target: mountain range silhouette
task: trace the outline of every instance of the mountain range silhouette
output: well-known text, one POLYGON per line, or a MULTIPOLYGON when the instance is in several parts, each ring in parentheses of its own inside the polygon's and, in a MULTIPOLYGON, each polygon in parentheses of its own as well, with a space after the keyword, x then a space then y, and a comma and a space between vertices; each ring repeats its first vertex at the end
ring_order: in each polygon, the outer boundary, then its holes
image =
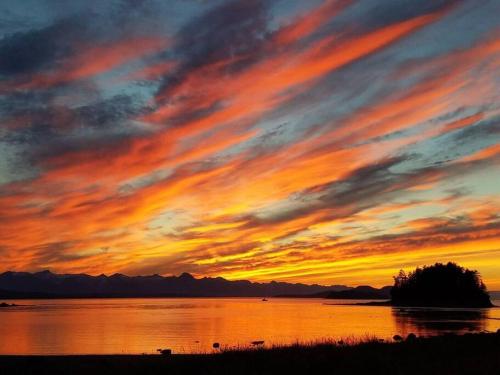
POLYGON ((261 283, 244 280, 232 281, 219 277, 213 278, 209 277, 197 278, 186 272, 178 276, 161 276, 156 274, 147 276, 128 276, 117 273, 109 276, 102 274, 98 276, 83 274, 56 274, 47 270, 35 273, 6 271, 0 275, 0 298, 49 298, 120 297, 261 297, 281 295, 309 295, 342 291, 353 289, 344 285, 335 285, 327 286, 314 284, 310 285, 298 283, 275 282, 261 283))

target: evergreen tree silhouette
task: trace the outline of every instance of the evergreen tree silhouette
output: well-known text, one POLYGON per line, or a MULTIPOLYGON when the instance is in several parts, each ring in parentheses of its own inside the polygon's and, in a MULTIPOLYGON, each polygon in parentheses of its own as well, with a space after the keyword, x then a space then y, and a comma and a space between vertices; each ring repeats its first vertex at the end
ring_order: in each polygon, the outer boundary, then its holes
POLYGON ((392 304, 403 306, 431 306, 454 307, 492 307, 489 295, 483 282, 478 272, 463 268, 454 263, 450 262, 446 264, 438 263, 431 266, 425 266, 407 274, 402 269, 394 279, 394 285, 391 291, 392 304))

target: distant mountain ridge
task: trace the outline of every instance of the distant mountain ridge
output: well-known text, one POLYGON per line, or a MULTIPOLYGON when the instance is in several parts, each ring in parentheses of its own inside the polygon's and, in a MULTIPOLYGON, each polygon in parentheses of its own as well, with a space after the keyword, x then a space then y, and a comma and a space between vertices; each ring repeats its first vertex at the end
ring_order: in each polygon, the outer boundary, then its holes
POLYGON ((352 289, 347 290, 335 291, 330 292, 326 297, 332 299, 390 299, 390 292, 393 286, 386 286, 379 289, 368 286, 359 286, 352 289))
POLYGON ((198 279, 187 273, 183 273, 179 276, 162 276, 158 275, 142 276, 128 276, 120 274, 92 276, 85 274, 56 274, 49 271, 44 271, 33 273, 8 271, 0 274, 0 298, 4 299, 27 298, 70 298, 139 297, 266 297, 280 295, 307 295, 352 289, 343 285, 337 285, 327 286, 314 284, 310 285, 298 283, 275 282, 263 283, 251 282, 246 280, 232 281, 220 277, 212 278, 206 277, 198 279))
POLYGON ((379 289, 370 286, 362 285, 364 286, 352 287, 346 287, 345 289, 339 290, 330 289, 327 291, 305 295, 303 294, 288 294, 280 295, 276 296, 284 298, 288 297, 299 298, 315 298, 338 299, 369 299, 373 300, 378 299, 390 299, 390 291, 392 288, 392 286, 385 286, 379 289))

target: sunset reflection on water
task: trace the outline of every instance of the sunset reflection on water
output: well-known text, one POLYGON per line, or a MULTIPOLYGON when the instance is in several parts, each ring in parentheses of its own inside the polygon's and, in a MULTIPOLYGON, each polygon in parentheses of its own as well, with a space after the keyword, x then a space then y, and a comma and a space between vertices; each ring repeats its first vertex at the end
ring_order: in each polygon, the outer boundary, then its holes
POLYGON ((420 310, 398 309, 382 306, 367 306, 337 305, 332 303, 352 303, 356 301, 342 301, 314 299, 270 299, 266 302, 253 298, 201 298, 197 299, 103 299, 73 300, 37 300, 13 301, 20 307, 1 309, 0 314, 0 354, 31 354, 152 353, 159 348, 170 348, 179 353, 212 351, 212 344, 219 341, 222 346, 249 346, 251 341, 264 340, 266 345, 305 342, 328 339, 377 337, 387 339, 396 334, 406 334, 413 332, 419 335, 427 335, 449 332, 463 333, 471 331, 494 330, 500 328, 500 309, 455 311, 441 310, 431 313, 420 310))

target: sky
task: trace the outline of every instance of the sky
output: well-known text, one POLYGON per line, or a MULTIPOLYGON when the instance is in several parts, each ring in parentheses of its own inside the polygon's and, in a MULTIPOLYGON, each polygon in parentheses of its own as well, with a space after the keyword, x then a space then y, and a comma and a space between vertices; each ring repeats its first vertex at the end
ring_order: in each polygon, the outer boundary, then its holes
POLYGON ((35 271, 47 269, 61 273, 189 274, 234 279, 379 286, 390 284, 399 270, 450 261, 479 270, 489 289, 500 289, 500 17, 500 1, 389 0, 315 1, 89 0, 4 0, 0 4, 0 270, 35 271))

